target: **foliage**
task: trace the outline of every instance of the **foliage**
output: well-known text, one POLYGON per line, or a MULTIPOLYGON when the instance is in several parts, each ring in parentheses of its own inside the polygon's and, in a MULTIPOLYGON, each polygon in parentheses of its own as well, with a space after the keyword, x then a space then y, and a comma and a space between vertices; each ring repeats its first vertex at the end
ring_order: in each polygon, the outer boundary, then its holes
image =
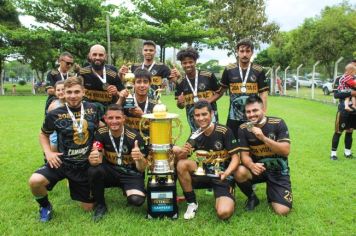
POLYGON ((26 85, 26 81, 22 79, 20 80, 19 80, 18 84, 22 86, 26 85))
POLYGON ((216 0, 211 3, 211 9, 209 13, 209 21, 211 26, 219 29, 218 34, 223 40, 218 42, 217 44, 219 48, 227 49, 229 51, 228 55, 236 55, 236 45, 239 40, 245 38, 249 38, 255 42, 257 47, 259 43, 268 43, 271 39, 278 31, 279 27, 274 23, 268 23, 268 19, 265 12, 265 0, 228 0, 224 1, 216 0))
POLYGON ((197 63, 197 67, 202 70, 206 70, 215 73, 220 73, 224 68, 224 67, 219 65, 219 61, 214 59, 213 59, 203 63, 197 63))

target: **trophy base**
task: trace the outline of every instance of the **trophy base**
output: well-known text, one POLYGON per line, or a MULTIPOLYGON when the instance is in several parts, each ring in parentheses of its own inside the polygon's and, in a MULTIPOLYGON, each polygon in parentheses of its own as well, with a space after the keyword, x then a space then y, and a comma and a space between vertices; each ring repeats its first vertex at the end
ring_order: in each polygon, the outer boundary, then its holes
POLYGON ((220 175, 214 174, 206 174, 207 177, 212 178, 216 178, 216 179, 220 178, 220 175))
POLYGON ((176 190, 176 182, 172 181, 171 183, 158 181, 151 184, 153 176, 148 178, 147 189, 147 219, 158 218, 165 218, 177 219, 178 217, 177 195, 176 190))
POLYGON ((123 108, 128 109, 135 108, 136 106, 133 98, 126 98, 123 108))

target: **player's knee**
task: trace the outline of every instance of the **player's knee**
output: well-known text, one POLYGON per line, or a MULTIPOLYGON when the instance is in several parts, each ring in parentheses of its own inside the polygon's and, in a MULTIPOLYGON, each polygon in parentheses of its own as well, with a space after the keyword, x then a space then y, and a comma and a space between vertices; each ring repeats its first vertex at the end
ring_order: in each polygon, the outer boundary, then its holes
POLYGON ((282 205, 272 205, 274 211, 277 215, 284 216, 288 215, 290 211, 290 208, 286 206, 282 205))
POLYGON ((35 173, 33 174, 32 175, 29 180, 29 185, 32 189, 33 188, 39 187, 45 185, 45 178, 41 175, 35 173))
POLYGON ((128 204, 135 206, 141 206, 145 201, 145 196, 137 195, 138 194, 133 194, 129 196, 128 195, 127 200, 128 204))
POLYGON ((240 183, 244 182, 248 180, 248 169, 244 166, 240 165, 236 171, 235 172, 234 177, 237 182, 240 183))
POLYGON ((178 174, 181 174, 187 171, 187 162, 184 160, 180 160, 179 162, 178 160, 177 166, 177 170, 178 174))
POLYGON ((230 218, 231 217, 233 213, 233 209, 222 208, 218 208, 216 211, 218 218, 222 220, 226 220, 230 218))

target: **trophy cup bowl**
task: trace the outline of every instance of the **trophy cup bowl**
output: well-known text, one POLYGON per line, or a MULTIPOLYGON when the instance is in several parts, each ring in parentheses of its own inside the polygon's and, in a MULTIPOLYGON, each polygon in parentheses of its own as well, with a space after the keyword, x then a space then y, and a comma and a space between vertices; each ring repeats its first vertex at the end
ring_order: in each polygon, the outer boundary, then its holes
POLYGON ((198 163, 198 167, 196 171, 194 173, 195 175, 202 176, 206 175, 206 173, 203 167, 203 163, 209 156, 209 152, 204 150, 198 150, 195 152, 196 156, 196 160, 198 163))
POLYGON ((123 107, 128 109, 130 108, 134 108, 136 107, 134 99, 132 93, 133 95, 133 89, 134 85, 135 75, 129 69, 128 73, 125 74, 124 79, 124 83, 126 88, 129 92, 128 96, 126 97, 125 102, 123 107))

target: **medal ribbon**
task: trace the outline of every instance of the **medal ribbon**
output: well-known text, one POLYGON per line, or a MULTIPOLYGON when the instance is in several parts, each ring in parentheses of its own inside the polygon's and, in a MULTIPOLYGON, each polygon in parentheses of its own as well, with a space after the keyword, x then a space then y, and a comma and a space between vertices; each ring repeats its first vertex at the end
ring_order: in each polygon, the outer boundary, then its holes
POLYGON ((122 133, 120 137, 119 150, 118 150, 113 137, 111 132, 109 128, 109 136, 111 140, 112 144, 114 148, 118 158, 117 159, 117 163, 118 165, 122 165, 122 152, 123 148, 124 134, 125 130, 123 126, 123 128, 122 133))
POLYGON ((194 132, 192 134, 189 139, 193 139, 193 140, 197 138, 202 134, 213 125, 213 122, 211 122, 208 127, 203 130, 200 128, 198 129, 194 132))
POLYGON ((79 134, 82 134, 83 130, 83 126, 84 116, 85 115, 83 103, 81 103, 81 111, 80 118, 79 122, 77 122, 75 117, 72 111, 69 109, 68 104, 69 103, 65 103, 67 110, 70 116, 73 123, 73 125, 77 130, 79 134))
POLYGON ((249 63, 245 76, 244 78, 243 75, 242 68, 241 68, 239 63, 239 71, 241 79, 243 79, 242 86, 243 87, 247 86, 246 85, 246 84, 249 74, 251 66, 251 63, 249 63))
POLYGON ((102 77, 95 71, 94 70, 92 67, 92 72, 98 77, 103 84, 105 84, 107 82, 106 75, 106 69, 104 65, 103 70, 103 77, 102 77))
MULTIPOLYGON (((147 113, 148 105, 149 101, 148 103, 148 97, 147 95, 146 99, 143 113, 146 114, 147 113)), ((139 107, 136 97, 135 95, 134 97, 134 101, 136 106, 139 107)))
MULTIPOLYGON (((65 80, 63 75, 61 71, 60 70, 60 68, 58 68, 59 74, 60 72, 61 79, 63 82, 65 80)), ((68 78, 68 71, 66 74, 66 78, 68 78)))
MULTIPOLYGON (((153 62, 149 68, 146 70, 150 71, 151 71, 151 70, 155 64, 155 62, 153 62)), ((143 62, 141 68, 141 69, 145 69, 145 66, 143 62)))
POLYGON ((194 97, 197 97, 198 93, 197 94, 198 84, 198 70, 196 70, 195 73, 195 88, 193 88, 193 87, 187 75, 186 74, 186 79, 190 88, 191 88, 194 97))

